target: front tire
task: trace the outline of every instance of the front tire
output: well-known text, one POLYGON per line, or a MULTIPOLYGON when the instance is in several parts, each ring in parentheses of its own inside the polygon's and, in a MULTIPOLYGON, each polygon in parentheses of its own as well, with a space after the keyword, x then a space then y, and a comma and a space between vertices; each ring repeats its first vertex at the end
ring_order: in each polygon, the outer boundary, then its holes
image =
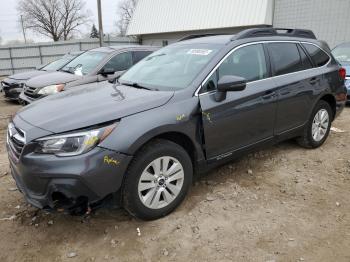
POLYGON ((303 147, 308 148, 318 148, 324 143, 328 136, 330 131, 332 120, 333 113, 331 107, 326 101, 320 100, 316 105, 309 120, 304 129, 303 134, 300 138, 297 139, 298 143, 303 147))
POLYGON ((192 182, 193 171, 191 159, 187 153, 182 147, 175 143, 167 140, 158 139, 149 143, 138 152, 130 165, 126 174, 123 190, 123 206, 130 214, 138 218, 146 220, 153 220, 164 216, 170 213, 182 202, 186 195, 192 182))

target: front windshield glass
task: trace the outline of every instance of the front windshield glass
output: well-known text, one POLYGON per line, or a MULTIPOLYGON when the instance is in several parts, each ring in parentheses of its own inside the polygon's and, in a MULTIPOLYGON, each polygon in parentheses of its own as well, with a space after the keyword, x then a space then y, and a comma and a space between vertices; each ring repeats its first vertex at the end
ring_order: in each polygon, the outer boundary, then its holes
POLYGON ((79 75, 84 75, 88 74, 94 70, 99 64, 108 54, 108 53, 92 51, 87 51, 89 52, 86 52, 74 59, 60 70, 72 73, 79 75))
POLYGON ((76 55, 68 54, 66 55, 65 55, 61 58, 48 64, 42 68, 41 69, 41 70, 46 71, 56 71, 60 69, 65 65, 71 61, 72 59, 76 57, 76 55))
POLYGON ((202 44, 190 45, 182 44, 165 47, 161 49, 142 60, 126 72, 118 81, 122 84, 135 84, 146 87, 155 88, 162 91, 175 90, 179 90, 188 87, 199 73, 208 63, 212 59, 219 49, 219 45, 202 44))
POLYGON ((332 51, 333 56, 334 54, 335 59, 339 61, 339 62, 345 62, 350 63, 350 43, 346 44, 344 44, 337 47, 332 51))

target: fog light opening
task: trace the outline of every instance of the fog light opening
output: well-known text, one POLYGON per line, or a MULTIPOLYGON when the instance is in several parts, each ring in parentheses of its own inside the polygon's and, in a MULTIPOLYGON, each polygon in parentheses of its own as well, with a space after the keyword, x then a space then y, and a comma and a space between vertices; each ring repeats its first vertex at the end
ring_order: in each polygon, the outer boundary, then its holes
POLYGON ((60 192, 53 192, 51 196, 52 200, 54 204, 54 208, 58 209, 68 207, 72 205, 73 203, 74 202, 62 193, 60 192))
POLYGON ((89 209, 89 205, 88 198, 85 196, 80 196, 76 198, 70 198, 61 192, 55 192, 52 193, 51 197, 54 204, 54 209, 61 211, 63 211, 63 210, 72 215, 82 215, 86 214, 89 209))

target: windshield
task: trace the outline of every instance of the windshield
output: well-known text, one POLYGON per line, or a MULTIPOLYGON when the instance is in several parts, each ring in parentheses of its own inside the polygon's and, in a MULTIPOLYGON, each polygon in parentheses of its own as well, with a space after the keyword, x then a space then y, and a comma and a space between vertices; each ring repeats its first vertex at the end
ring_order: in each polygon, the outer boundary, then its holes
POLYGON ((335 59, 339 61, 340 62, 345 62, 350 63, 350 43, 346 44, 343 44, 335 48, 332 52, 333 56, 334 54, 335 59))
POLYGON ((76 57, 76 55, 68 54, 66 54, 61 58, 48 64, 42 68, 41 69, 41 70, 46 71, 56 71, 60 69, 65 65, 70 62, 70 61, 76 57))
POLYGON ((135 84, 146 87, 155 88, 161 91, 176 90, 183 89, 189 86, 202 69, 204 68, 217 52, 221 48, 217 45, 204 44, 188 45, 182 45, 168 46, 153 53, 138 63, 126 72, 118 81, 122 84, 135 84))
POLYGON ((73 73, 77 75, 84 75, 88 74, 94 70, 99 64, 108 54, 108 53, 92 51, 88 51, 77 57, 61 69, 63 71, 73 73))

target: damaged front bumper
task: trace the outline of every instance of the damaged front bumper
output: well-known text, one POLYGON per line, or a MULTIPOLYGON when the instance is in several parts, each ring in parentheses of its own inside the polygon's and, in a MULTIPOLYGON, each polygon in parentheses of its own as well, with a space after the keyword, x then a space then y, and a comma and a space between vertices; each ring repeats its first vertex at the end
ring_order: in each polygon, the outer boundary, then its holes
POLYGON ((52 155, 42 155, 31 153, 24 155, 17 159, 9 153, 9 157, 12 174, 20 191, 23 193, 28 203, 40 209, 53 210, 64 210, 70 213, 82 213, 86 212, 88 207, 100 202, 108 196, 118 191, 122 184, 124 174, 132 157, 103 148, 97 147, 87 153, 82 155, 71 157, 59 157, 52 155), (112 159, 116 161, 104 161, 112 159))
POLYGON ((3 88, 3 90, 2 90, 4 93, 4 97, 9 100, 18 100, 19 98, 19 96, 23 89, 21 88, 3 88))

